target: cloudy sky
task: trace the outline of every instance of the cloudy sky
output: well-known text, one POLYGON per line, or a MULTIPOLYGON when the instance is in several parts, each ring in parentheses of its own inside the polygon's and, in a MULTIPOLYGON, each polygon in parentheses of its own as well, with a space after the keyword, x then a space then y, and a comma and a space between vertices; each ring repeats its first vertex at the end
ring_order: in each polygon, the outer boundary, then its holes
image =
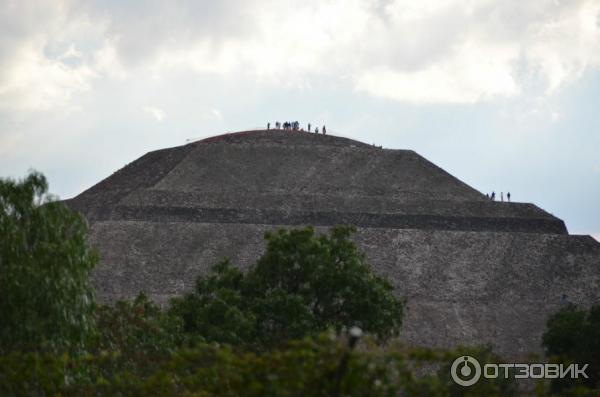
POLYGON ((571 233, 600 235, 600 0, 324 0, 68 1, 0 0, 0 176, 19 177, 32 167, 48 175, 52 191, 65 199, 77 194, 149 150, 184 144, 186 140, 265 125, 267 121, 292 119, 327 125, 330 132, 390 148, 406 148, 415 150, 482 192, 510 191, 514 200, 534 203, 565 220, 571 233))

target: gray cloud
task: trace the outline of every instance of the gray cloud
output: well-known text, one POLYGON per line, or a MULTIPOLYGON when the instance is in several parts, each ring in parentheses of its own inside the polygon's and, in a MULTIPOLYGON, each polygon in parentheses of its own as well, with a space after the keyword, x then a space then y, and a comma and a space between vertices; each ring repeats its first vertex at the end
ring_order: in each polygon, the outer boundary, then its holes
POLYGON ((64 107, 72 95, 88 89, 97 76, 123 77, 128 72, 153 76, 171 72, 170 68, 189 68, 199 73, 217 73, 263 79, 272 83, 311 86, 324 76, 354 82, 358 88, 367 94, 405 101, 468 102, 521 94, 531 89, 550 92, 578 78, 585 69, 600 65, 598 44, 600 37, 597 18, 600 8, 599 0, 543 1, 527 2, 514 0, 498 1, 423 0, 419 2, 400 0, 242 1, 238 0, 169 2, 150 0, 143 3, 126 1, 72 0, 63 3, 43 2, 36 3, 12 2, 0 12, 3 33, 0 39, 0 106, 15 103, 14 108, 43 108, 52 103, 64 107), (382 90, 386 83, 377 81, 379 74, 398 84, 417 81, 416 89, 431 93, 415 97, 400 89, 382 90), (32 78, 28 81, 16 68, 24 69, 32 78), (429 81, 437 82, 439 93, 434 86, 422 86, 429 81), (500 85, 487 84, 492 79, 498 80, 500 85), (592 23, 586 15, 591 13, 592 23))
POLYGON ((153 0, 143 2, 90 0, 73 3, 73 10, 98 17, 107 23, 105 33, 107 38, 114 40, 120 57, 125 63, 135 65, 139 62, 143 62, 160 50, 174 48, 185 48, 193 45, 197 42, 207 40, 217 46, 226 39, 251 35, 256 32, 257 26, 253 10, 255 6, 260 10, 261 3, 254 1, 221 0, 217 1, 187 1, 169 2, 153 0))

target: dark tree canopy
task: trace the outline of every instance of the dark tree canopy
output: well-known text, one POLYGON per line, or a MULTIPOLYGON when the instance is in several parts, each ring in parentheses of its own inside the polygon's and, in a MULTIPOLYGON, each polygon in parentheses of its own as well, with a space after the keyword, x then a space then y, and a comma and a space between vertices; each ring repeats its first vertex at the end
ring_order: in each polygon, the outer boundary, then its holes
POLYGON ((589 364, 586 373, 590 378, 576 381, 569 379, 556 379, 553 383, 553 390, 558 391, 578 385, 584 385, 591 388, 600 388, 600 306, 592 306, 589 311, 581 309, 574 305, 567 305, 548 319, 546 331, 543 336, 543 344, 547 355, 555 361, 567 364, 576 363, 580 365, 589 364))
POLYGON ((245 276, 230 264, 228 260, 224 260, 214 266, 210 275, 197 279, 194 291, 183 296, 184 297, 172 299, 170 311, 172 316, 179 317, 183 320, 183 329, 185 333, 203 338, 208 341, 215 341, 232 344, 244 344, 253 339, 254 335, 254 325, 256 321, 242 295, 242 283, 245 276))
POLYGON ((266 251, 246 273, 242 273, 225 260, 216 265, 208 276, 200 277, 193 292, 173 301, 172 310, 183 318, 186 332, 201 334, 208 340, 230 343, 245 343, 262 347, 272 346, 286 340, 299 338, 330 328, 335 329, 356 326, 383 339, 396 335, 400 328, 402 316, 402 303, 394 296, 392 283, 373 273, 364 256, 350 239, 353 228, 342 226, 331 228, 330 235, 316 235, 312 228, 287 230, 282 228, 276 232, 266 234, 267 246, 266 251))
POLYGON ((48 185, 44 176, 33 171, 22 181, 0 180, 0 350, 47 350, 78 349, 82 347, 93 329, 93 311, 94 307, 93 290, 89 280, 89 274, 98 259, 96 253, 87 246, 85 239, 87 226, 81 217, 47 195, 48 185))
POLYGON ((119 352, 114 364, 118 368, 143 373, 155 366, 157 360, 162 360, 184 344, 183 336, 180 319, 171 317, 157 305, 152 302, 144 294, 140 294, 133 300, 121 300, 109 305, 99 305, 96 309, 96 323, 98 331, 94 343, 90 344, 88 351, 92 354, 100 355, 104 352, 119 352))

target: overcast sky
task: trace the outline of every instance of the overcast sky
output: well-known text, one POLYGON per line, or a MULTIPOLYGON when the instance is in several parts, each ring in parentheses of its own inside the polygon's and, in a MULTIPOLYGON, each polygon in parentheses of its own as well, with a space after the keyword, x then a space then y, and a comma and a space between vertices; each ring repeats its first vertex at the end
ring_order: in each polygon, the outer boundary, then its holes
POLYGON ((267 121, 296 120, 327 126, 329 132, 390 148, 413 149, 480 191, 510 191, 514 201, 532 202, 566 221, 570 233, 600 235, 600 0, 324 0, 68 1, 0 0, 0 176, 21 177, 32 167, 48 175, 51 191, 64 198, 72 197, 148 151, 183 144, 186 140, 266 125, 267 121))

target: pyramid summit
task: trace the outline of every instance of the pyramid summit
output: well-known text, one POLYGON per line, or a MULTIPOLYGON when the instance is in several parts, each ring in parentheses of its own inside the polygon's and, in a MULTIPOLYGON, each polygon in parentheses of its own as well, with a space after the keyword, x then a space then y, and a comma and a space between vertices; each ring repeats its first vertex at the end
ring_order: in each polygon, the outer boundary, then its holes
POLYGON ((462 344, 491 344, 497 352, 511 358, 540 350, 541 336, 548 316, 559 308, 564 297, 583 306, 600 301, 600 244, 590 237, 569 235, 563 221, 530 203, 495 202, 411 150, 384 149, 342 137, 293 131, 261 130, 220 135, 181 146, 150 152, 65 203, 84 214, 91 226, 89 239, 102 256, 93 276, 99 300, 108 302, 145 293, 160 304, 192 287, 197 276, 208 271, 218 259, 226 256, 243 269, 253 263, 264 250, 263 233, 274 228, 312 225, 323 231, 336 224, 357 225, 356 241, 377 273, 387 276, 396 284, 398 294, 408 302, 401 338, 410 343, 447 348, 462 344))

